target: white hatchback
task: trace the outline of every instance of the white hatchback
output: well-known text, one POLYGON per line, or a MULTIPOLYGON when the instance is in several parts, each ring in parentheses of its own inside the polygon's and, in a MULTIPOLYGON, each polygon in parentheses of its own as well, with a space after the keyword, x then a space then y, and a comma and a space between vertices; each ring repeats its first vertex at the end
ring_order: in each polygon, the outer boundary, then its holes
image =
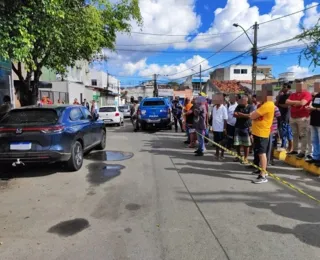
POLYGON ((124 121, 124 117, 123 113, 119 110, 119 107, 115 106, 102 106, 104 107, 100 107, 99 110, 98 115, 99 113, 99 119, 103 120, 105 124, 112 125, 116 125, 118 126, 123 125, 124 121))

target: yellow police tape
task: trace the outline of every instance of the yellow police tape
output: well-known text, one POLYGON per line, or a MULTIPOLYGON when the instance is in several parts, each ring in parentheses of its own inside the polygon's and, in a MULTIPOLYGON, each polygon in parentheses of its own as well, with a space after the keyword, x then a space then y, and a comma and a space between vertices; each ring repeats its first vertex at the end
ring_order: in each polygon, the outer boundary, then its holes
MULTIPOLYGON (((294 186, 293 184, 289 183, 276 175, 267 171, 265 171, 260 167, 248 161, 246 161, 246 164, 252 166, 257 169, 264 172, 274 179, 280 183, 285 185, 295 191, 307 197, 312 200, 316 201, 316 202, 320 203, 320 200, 308 194, 302 190, 294 186)), ((210 142, 216 146, 222 149, 229 154, 235 157, 244 162, 244 158, 240 156, 236 153, 213 141, 204 135, 200 134, 202 133, 197 132, 197 134, 203 137, 210 142)))

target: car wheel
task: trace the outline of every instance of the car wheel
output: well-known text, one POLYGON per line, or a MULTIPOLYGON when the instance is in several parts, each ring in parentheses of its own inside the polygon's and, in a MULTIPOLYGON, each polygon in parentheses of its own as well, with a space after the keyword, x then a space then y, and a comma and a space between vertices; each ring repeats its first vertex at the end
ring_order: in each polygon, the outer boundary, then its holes
POLYGON ((71 171, 77 171, 82 167, 83 161, 83 148, 80 142, 79 141, 75 141, 72 146, 71 149, 71 157, 68 162, 68 169, 71 171))
POLYGON ((99 150, 104 150, 106 146, 106 131, 102 130, 102 135, 100 144, 97 146, 98 151, 99 150))
POLYGON ((141 123, 141 130, 145 131, 147 128, 146 124, 145 123, 141 123))

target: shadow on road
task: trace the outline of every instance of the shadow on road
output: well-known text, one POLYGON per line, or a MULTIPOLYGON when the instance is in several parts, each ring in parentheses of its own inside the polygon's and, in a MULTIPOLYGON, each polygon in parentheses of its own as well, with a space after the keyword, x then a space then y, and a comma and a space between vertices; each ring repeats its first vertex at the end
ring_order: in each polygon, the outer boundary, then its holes
POLYGON ((67 172, 67 170, 64 164, 54 163, 56 164, 45 164, 29 165, 16 167, 8 166, 1 170, 0 171, 0 178, 3 180, 7 180, 13 178, 26 178, 41 177, 51 175, 60 172, 67 172))
POLYGON ((258 228, 263 231, 276 233, 293 235, 297 238, 303 243, 316 247, 320 247, 319 232, 320 234, 320 224, 298 224, 292 229, 283 227, 276 225, 258 225, 258 228))
MULTIPOLYGON (((218 191, 192 191, 192 199, 187 191, 177 191, 177 199, 184 201, 195 202, 200 204, 225 203, 239 203, 244 204, 251 208, 270 210, 274 214, 289 219, 301 221, 306 223, 298 224, 293 229, 274 225, 259 225, 258 227, 261 231, 295 235, 302 242, 316 247, 320 247, 320 242, 319 238, 320 228, 320 210, 319 204, 299 193, 290 189, 283 184, 273 180, 271 184, 276 185, 277 190, 270 192, 258 189, 254 191, 236 191, 234 186, 230 186, 230 190, 218 191)), ((240 182, 251 180, 253 176, 250 174, 252 170, 238 163, 233 162, 233 158, 227 155, 227 159, 223 161, 214 161, 212 148, 208 149, 204 157, 195 157, 192 150, 187 148, 183 142, 186 137, 180 134, 180 139, 170 133, 157 134, 155 139, 145 141, 143 152, 147 152, 157 155, 169 156, 173 161, 175 167, 165 169, 169 171, 176 171, 183 176, 184 174, 203 175, 218 178, 232 179, 240 182)), ((276 174, 284 180, 303 190, 314 197, 320 199, 320 186, 319 178, 310 175, 301 170, 290 167, 282 162, 276 160, 276 165, 268 168, 270 172, 276 174)))

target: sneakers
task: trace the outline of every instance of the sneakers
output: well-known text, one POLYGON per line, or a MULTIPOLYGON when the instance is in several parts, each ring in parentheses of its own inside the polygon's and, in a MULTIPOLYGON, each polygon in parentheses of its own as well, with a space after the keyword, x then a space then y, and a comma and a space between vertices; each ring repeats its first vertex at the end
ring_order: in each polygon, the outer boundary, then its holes
POLYGON ((267 178, 261 175, 259 175, 255 181, 251 181, 255 184, 260 184, 267 183, 268 182, 267 178))
POLYGON ((300 152, 300 153, 295 156, 299 159, 301 159, 305 158, 305 154, 300 152))
POLYGON ((320 160, 308 159, 306 159, 305 162, 312 164, 319 164, 320 162, 320 160))
POLYGON ((253 171, 252 174, 253 175, 260 174, 260 170, 258 169, 257 169, 253 171))
MULTIPOLYGON (((260 176, 261 175, 261 171, 258 169, 257 169, 250 174, 255 175, 259 174, 258 175, 260 176)), ((265 173, 265 176, 268 176, 268 173, 265 173)))
POLYGON ((306 159, 310 160, 313 159, 312 154, 311 156, 310 154, 306 156, 306 159))
POLYGON ((195 153, 195 156, 200 157, 200 156, 204 156, 204 153, 199 151, 198 153, 195 153))

